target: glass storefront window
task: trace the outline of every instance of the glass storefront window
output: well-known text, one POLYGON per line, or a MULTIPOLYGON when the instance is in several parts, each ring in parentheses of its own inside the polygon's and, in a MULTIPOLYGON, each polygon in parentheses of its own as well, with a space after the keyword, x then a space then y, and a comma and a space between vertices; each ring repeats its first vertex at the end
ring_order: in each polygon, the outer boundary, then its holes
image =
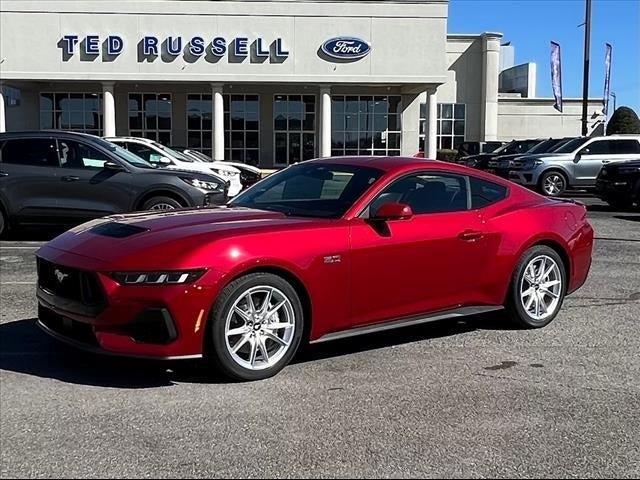
MULTIPOLYGON (((259 164, 259 95, 235 95, 223 94, 224 109, 225 159, 244 162, 255 165, 259 164)), ((198 150, 212 157, 213 106, 211 94, 188 94, 187 99, 187 148, 198 150)))
POLYGON ((332 100, 332 155, 337 156, 346 155, 353 156, 366 155, 399 156, 401 140, 401 95, 381 96, 333 95, 332 100))
POLYGON ((316 154, 316 95, 274 95, 274 165, 286 165, 314 158, 316 154))
POLYGON ((172 103, 171 94, 165 93, 130 93, 128 104, 129 126, 129 133, 131 136, 148 138, 159 142, 165 145, 171 145, 172 113, 172 103))
POLYGON ((71 93, 48 92, 40 94, 40 129, 59 129, 87 133, 95 135, 102 135, 102 94, 96 93, 71 93))
MULTIPOLYGON (((438 114, 437 123, 437 149, 455 149, 464 141, 465 135, 466 109, 466 105, 460 103, 450 104, 440 103, 437 109, 438 114)), ((427 108, 426 104, 421 104, 420 109, 420 149, 424 151, 427 116, 427 108)))

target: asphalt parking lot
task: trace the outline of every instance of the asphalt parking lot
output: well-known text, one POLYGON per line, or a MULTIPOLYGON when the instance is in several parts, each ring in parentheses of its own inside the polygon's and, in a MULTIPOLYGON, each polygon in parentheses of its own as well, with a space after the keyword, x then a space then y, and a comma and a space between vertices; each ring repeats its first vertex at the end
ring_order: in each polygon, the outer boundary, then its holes
POLYGON ((63 347, 40 332, 33 322, 36 314, 34 253, 40 242, 15 238, 0 243, 0 470, 2 477, 301 477, 468 477, 639 477, 640 467, 640 213, 613 211, 594 199, 586 198, 597 238, 592 269, 586 286, 567 299, 560 315, 548 328, 534 331, 514 330, 495 314, 458 321, 437 323, 313 347, 273 379, 251 384, 228 383, 208 374, 199 363, 155 363, 94 356, 63 347))

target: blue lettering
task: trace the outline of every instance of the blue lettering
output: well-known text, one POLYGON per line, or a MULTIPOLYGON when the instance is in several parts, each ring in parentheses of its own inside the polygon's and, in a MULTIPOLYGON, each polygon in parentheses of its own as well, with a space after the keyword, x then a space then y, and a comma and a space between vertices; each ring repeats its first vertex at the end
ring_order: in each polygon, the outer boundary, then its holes
POLYGON ((204 39, 201 37, 197 36, 192 38, 190 43, 191 43, 189 50, 192 55, 196 56, 200 56, 204 54, 205 50, 205 46, 204 39))
POLYGON ((259 57, 265 57, 263 58, 269 57, 270 53, 268 49, 265 50, 263 47, 263 39, 261 38, 257 38, 256 41, 256 56, 259 57))
POLYGON ((143 39, 143 55, 147 56, 154 55, 158 55, 158 41, 157 37, 151 36, 145 36, 143 39))
POLYGON ((85 53, 88 55, 95 55, 99 54, 99 36, 95 35, 88 35, 85 39, 85 53))
POLYGON ((217 56, 223 56, 226 54, 227 48, 226 40, 221 37, 217 37, 212 40, 211 44, 212 48, 212 53, 217 56))
POLYGON ((123 40, 120 36, 112 35, 107 37, 107 55, 118 55, 122 53, 124 46, 123 40))
POLYGON ((289 52, 285 50, 283 46, 283 42, 281 38, 276 39, 275 55, 278 57, 287 57, 289 56, 289 52))
POLYGON ((76 35, 66 35, 62 37, 62 48, 65 54, 68 55, 73 55, 74 51, 74 48, 78 41, 78 36, 76 35))
POLYGON ((239 37, 235 39, 235 54, 238 56, 246 56, 248 53, 248 38, 243 37, 239 37))
POLYGON ((167 48, 167 53, 173 56, 179 55, 182 49, 182 37, 167 37, 167 43, 166 50, 167 48))

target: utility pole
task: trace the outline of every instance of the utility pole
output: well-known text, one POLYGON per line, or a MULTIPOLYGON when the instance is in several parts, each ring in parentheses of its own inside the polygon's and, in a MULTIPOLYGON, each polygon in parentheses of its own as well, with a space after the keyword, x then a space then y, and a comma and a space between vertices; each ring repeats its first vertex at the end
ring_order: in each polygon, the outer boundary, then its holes
POLYGON ((592 0, 586 0, 585 27, 584 52, 583 91, 582 120, 582 135, 586 136, 588 132, 588 122, 587 118, 588 112, 588 100, 589 78, 590 47, 591 19, 591 6, 592 0))

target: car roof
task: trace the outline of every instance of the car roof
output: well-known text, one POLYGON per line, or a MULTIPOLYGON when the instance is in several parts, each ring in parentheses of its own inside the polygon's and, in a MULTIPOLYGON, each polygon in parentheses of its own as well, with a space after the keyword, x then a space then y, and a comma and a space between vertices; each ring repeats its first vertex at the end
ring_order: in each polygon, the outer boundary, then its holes
POLYGON ((91 140, 101 139, 101 137, 86 133, 52 129, 42 129, 44 130, 22 131, 18 131, 4 132, 0 133, 0 138, 8 139, 13 137, 17 138, 26 137, 46 137, 57 136, 76 137, 91 140))
POLYGON ((412 157, 390 156, 367 156, 361 157, 343 156, 341 157, 329 157, 301 162, 304 163, 316 163, 337 164, 355 166, 365 166, 378 169, 385 172, 400 171, 407 171, 425 169, 432 169, 449 171, 453 173, 468 174, 472 174, 485 177, 481 171, 464 166, 449 162, 412 157))

